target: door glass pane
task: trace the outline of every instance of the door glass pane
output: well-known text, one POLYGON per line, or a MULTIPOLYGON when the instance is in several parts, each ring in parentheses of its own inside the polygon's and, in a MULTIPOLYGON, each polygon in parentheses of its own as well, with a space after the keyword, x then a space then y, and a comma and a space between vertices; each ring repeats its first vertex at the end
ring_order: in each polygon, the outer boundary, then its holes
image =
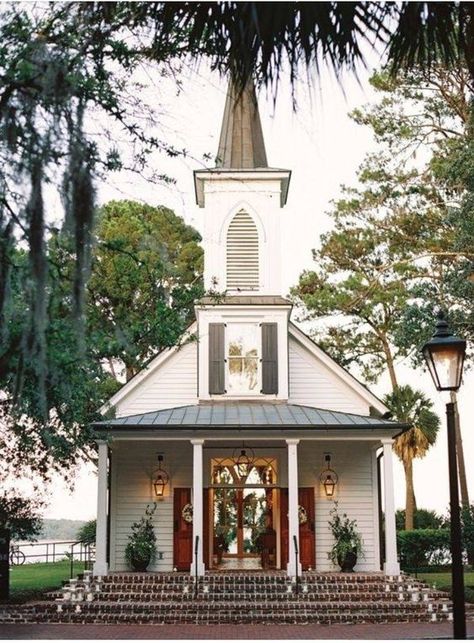
POLYGON ((223 553, 237 554, 237 491, 234 489, 216 489, 214 493, 214 534, 216 539, 215 548, 220 547, 223 553))
POLYGON ((243 549, 245 554, 258 554, 260 550, 260 542, 261 534, 265 531, 266 523, 266 518, 268 510, 266 492, 264 489, 244 489, 243 516, 243 549))

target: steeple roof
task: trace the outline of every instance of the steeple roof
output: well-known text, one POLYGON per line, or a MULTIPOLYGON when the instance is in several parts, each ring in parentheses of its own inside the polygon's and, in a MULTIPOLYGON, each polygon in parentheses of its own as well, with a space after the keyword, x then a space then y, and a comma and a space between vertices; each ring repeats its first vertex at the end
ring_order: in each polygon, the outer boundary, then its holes
POLYGON ((217 156, 216 167, 224 169, 245 169, 268 168, 266 153, 258 107, 253 81, 249 80, 243 91, 239 92, 231 79, 228 89, 217 156))

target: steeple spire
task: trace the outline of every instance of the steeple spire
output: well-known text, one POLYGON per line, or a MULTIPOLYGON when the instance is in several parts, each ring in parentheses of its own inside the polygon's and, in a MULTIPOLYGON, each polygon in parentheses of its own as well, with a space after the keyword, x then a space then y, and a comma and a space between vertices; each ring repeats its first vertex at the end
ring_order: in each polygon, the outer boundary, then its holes
POLYGON ((231 80, 229 84, 225 106, 216 164, 216 168, 233 169, 244 169, 267 168, 268 166, 261 124, 253 81, 249 80, 243 91, 239 92, 236 88, 235 83, 231 80))

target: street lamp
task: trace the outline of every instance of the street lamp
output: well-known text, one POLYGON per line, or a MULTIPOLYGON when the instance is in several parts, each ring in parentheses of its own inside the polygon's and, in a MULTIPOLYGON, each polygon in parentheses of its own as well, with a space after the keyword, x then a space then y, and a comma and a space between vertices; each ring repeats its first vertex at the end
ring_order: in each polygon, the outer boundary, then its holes
MULTIPOLYGON (((450 401, 446 406, 450 497, 452 575, 453 627, 454 639, 466 639, 466 634, 464 586, 460 513, 459 502, 458 474, 454 412, 454 404, 450 401)), ((452 334, 444 315, 440 312, 433 337, 423 346, 422 351, 435 385, 438 391, 457 391, 461 385, 463 365, 466 348, 466 342, 452 334)))

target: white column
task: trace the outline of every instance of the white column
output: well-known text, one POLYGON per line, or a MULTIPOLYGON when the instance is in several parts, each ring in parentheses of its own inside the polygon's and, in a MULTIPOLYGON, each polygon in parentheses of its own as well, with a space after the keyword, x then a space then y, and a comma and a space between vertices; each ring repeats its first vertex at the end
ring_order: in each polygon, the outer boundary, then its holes
MULTIPOLYGON (((288 452, 288 503, 289 507, 288 514, 289 531, 288 532, 289 541, 288 554, 289 559, 287 569, 288 576, 295 576, 296 572, 296 562, 294 542, 295 536, 299 553, 299 530, 298 501, 298 472, 297 451, 298 439, 290 439, 286 440, 288 452)), ((301 573, 301 566, 298 555, 298 573, 301 573)))
POLYGON ((398 575, 400 572, 400 567, 397 558, 396 526, 395 515, 394 487, 393 472, 393 462, 392 439, 382 439, 383 451, 383 469, 384 491, 385 536, 385 554, 384 573, 390 575, 398 575))
POLYGON ((204 440, 200 439, 190 440, 193 447, 193 495, 192 499, 193 507, 193 540, 192 544, 193 558, 191 574, 196 574, 196 537, 198 537, 197 573, 200 576, 204 575, 203 549, 204 545, 203 540, 203 446, 204 440))
POLYGON ((94 575, 104 575, 108 573, 107 554, 107 512, 108 508, 107 485, 108 446, 105 441, 98 441, 98 482, 97 505, 96 542, 96 558, 93 569, 94 575))

